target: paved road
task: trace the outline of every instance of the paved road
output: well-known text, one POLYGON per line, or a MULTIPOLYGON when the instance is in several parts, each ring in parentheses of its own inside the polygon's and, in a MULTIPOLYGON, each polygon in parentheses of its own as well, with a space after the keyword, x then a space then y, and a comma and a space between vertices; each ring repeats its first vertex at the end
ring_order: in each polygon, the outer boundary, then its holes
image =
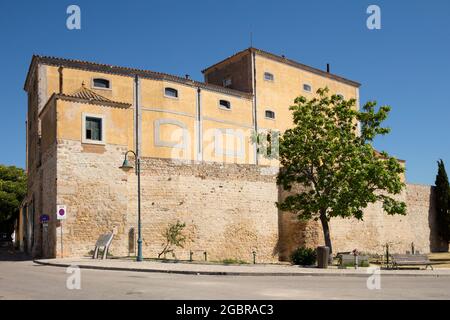
POLYGON ((441 278, 419 277, 386 277, 381 279, 381 290, 367 290, 365 278, 310 276, 298 277, 203 276, 92 270, 81 269, 81 290, 69 290, 66 286, 66 281, 69 276, 64 268, 35 265, 32 261, 16 261, 0 261, 0 299, 450 299, 450 277, 441 278))

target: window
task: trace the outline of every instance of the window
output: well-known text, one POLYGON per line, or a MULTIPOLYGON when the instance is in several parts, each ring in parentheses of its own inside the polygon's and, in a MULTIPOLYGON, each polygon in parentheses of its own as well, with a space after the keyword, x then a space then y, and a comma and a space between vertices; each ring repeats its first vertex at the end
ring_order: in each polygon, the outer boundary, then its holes
POLYGON ((83 113, 83 131, 82 142, 85 143, 100 144, 104 144, 105 139, 104 134, 104 120, 102 115, 95 115, 87 114, 83 113))
POLYGON ((85 132, 86 136, 85 136, 87 140, 103 141, 102 140, 102 132, 101 134, 102 121, 100 118, 86 117, 86 130, 85 132))
POLYGON ((274 81, 274 75, 272 73, 266 72, 264 74, 264 80, 269 81, 274 81))
POLYGON ((220 108, 223 108, 229 110, 231 109, 231 105, 230 101, 224 100, 220 100, 219 103, 220 108))
POLYGON ((340 99, 344 100, 344 95, 339 93, 337 95, 340 99))
POLYGON ((275 112, 271 110, 265 110, 265 117, 268 119, 275 119, 275 112))
POLYGON ((94 78, 93 81, 93 88, 104 89, 109 89, 111 88, 110 83, 110 81, 106 79, 100 78, 94 78))
POLYGON ((307 84, 303 84, 303 90, 307 92, 311 92, 312 90, 312 89, 311 85, 307 84))
POLYGON ((168 87, 166 87, 164 93, 166 97, 177 98, 178 98, 178 91, 176 89, 168 87))
POLYGON ((232 84, 232 80, 229 76, 227 79, 226 77, 223 81, 223 86, 226 87, 230 87, 232 84))

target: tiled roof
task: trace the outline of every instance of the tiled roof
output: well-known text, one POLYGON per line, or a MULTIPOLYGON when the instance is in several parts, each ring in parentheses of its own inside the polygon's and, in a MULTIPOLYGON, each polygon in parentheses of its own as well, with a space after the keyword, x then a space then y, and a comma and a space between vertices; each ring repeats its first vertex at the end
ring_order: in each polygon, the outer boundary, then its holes
POLYGON ((133 77, 138 76, 142 78, 147 78, 172 81, 191 86, 198 87, 226 94, 248 98, 252 98, 251 94, 244 92, 223 87, 218 85, 210 84, 168 74, 146 70, 117 66, 79 60, 61 58, 45 56, 34 55, 31 63, 29 69, 25 83, 24 88, 27 89, 33 72, 35 68, 33 66, 37 63, 41 63, 47 65, 93 71, 98 72, 114 74, 133 77))
POLYGON ((312 67, 306 65, 293 60, 287 59, 286 57, 273 54, 263 50, 252 47, 246 49, 236 53, 229 57, 201 71, 203 73, 223 63, 232 58, 247 52, 250 53, 254 52, 258 54, 277 61, 283 63, 287 64, 300 69, 325 77, 341 82, 357 87, 361 87, 361 84, 355 81, 347 79, 337 75, 312 67))
POLYGON ((85 84, 83 83, 81 88, 68 96, 71 96, 77 98, 102 102, 114 102, 109 99, 100 95, 93 91, 85 87, 85 84))
POLYGON ((71 101, 88 103, 114 107, 121 108, 127 108, 131 107, 131 103, 126 103, 114 101, 107 98, 85 87, 84 82, 80 89, 70 94, 66 94, 58 93, 53 94, 49 101, 55 98, 65 100, 71 101))

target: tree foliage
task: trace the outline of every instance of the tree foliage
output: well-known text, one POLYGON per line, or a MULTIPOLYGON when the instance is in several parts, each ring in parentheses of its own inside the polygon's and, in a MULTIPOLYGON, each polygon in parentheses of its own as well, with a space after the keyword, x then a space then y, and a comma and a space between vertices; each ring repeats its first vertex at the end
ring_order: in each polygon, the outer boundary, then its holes
POLYGON ((435 184, 436 206, 439 228, 439 232, 442 238, 447 241, 450 241, 450 189, 449 182, 445 167, 443 160, 439 160, 438 163, 438 172, 436 178, 435 184))
POLYGON ((359 112, 355 107, 356 99, 345 100, 341 95, 329 95, 329 90, 326 88, 317 90, 317 97, 310 99, 301 96, 295 99, 295 104, 289 108, 293 113, 294 126, 283 133, 278 144, 281 169, 276 182, 285 190, 292 191, 295 185, 304 186, 303 191, 293 192, 277 205, 281 210, 295 213, 299 219, 306 220, 313 219, 321 221, 326 245, 332 249, 328 221, 334 217, 363 219, 363 210, 370 203, 380 201, 388 214, 406 214, 406 204, 395 199, 393 195, 400 193, 404 186, 400 176, 405 170, 398 160, 384 152, 378 153, 371 144, 376 136, 388 134, 390 130, 381 126, 382 122, 386 119, 390 110, 390 106, 383 106, 376 110, 376 102, 367 102, 359 112))
POLYGON ((179 247, 183 248, 185 243, 187 239, 183 232, 183 231, 187 224, 181 222, 177 220, 177 222, 169 224, 163 234, 165 238, 165 242, 163 245, 163 250, 157 255, 159 259, 163 254, 164 258, 167 253, 171 253, 175 258, 174 251, 175 247, 179 247))
POLYGON ((18 217, 21 203, 26 195, 27 185, 27 180, 26 175, 23 169, 12 166, 8 166, 0 165, 0 223, 11 221, 18 217))

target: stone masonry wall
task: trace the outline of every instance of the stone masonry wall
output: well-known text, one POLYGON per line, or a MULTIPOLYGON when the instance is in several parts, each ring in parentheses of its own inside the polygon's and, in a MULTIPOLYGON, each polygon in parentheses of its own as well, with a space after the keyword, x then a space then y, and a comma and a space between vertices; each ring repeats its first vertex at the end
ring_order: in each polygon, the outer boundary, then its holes
MULTIPOLYGON (((433 192, 430 186, 407 184, 406 189, 398 198, 407 203, 407 216, 389 216, 383 211, 381 203, 370 204, 364 212, 364 220, 334 218, 330 222, 330 229, 334 253, 356 249, 363 252, 380 254, 384 252, 384 244, 389 243, 391 253, 404 253, 411 250, 411 244, 414 243, 415 250, 425 253, 436 251, 445 250, 444 245, 440 243, 436 228, 436 213, 433 206, 433 192)), ((324 244, 323 235, 320 221, 300 222, 290 213, 280 213, 281 238, 282 248, 280 254, 282 260, 288 259, 290 253, 298 246, 304 246, 313 248, 324 244)))
MULTIPOLYGON (((276 253, 278 234, 277 210, 274 204, 277 199, 277 190, 274 173, 264 174, 264 168, 250 165, 228 165, 173 162, 161 159, 143 159, 141 164, 143 247, 144 257, 155 257, 162 249, 164 240, 163 233, 169 224, 179 220, 186 223, 186 233, 189 239, 184 248, 174 251, 178 259, 189 259, 189 251, 194 251, 194 260, 202 260, 204 250, 208 255, 208 260, 222 260, 228 258, 252 261, 252 250, 257 251, 257 260, 261 262, 273 262, 278 260, 276 253)), ((125 173, 119 168, 126 150, 122 147, 109 145, 99 149, 97 153, 83 151, 83 147, 80 143, 72 141, 58 141, 58 166, 57 203, 67 205, 68 218, 63 224, 64 255, 86 255, 92 248, 99 235, 114 229, 117 233, 112 243, 111 253, 116 256, 135 255, 136 243, 137 234, 132 241, 129 236, 131 228, 137 233, 137 182, 134 172, 125 173)), ((59 229, 55 233, 60 237, 59 229)), ((59 253, 59 244, 56 249, 59 253)))
MULTIPOLYGON (((256 250, 258 262, 274 262, 280 259, 285 261, 297 246, 315 247, 324 244, 320 222, 299 222, 289 213, 279 212, 274 204, 285 195, 275 184, 276 174, 265 167, 250 165, 184 162, 178 162, 162 159, 147 158, 142 160, 142 207, 143 249, 145 257, 156 257, 162 249, 164 241, 163 234, 169 224, 179 220, 187 225, 185 230, 188 240, 184 248, 175 250, 176 258, 188 260, 190 251, 194 252, 193 260, 204 260, 203 252, 208 252, 208 260, 238 259, 251 262, 252 252, 256 250)), ((68 219, 62 222, 63 234, 64 256, 84 256, 91 251, 99 235, 113 230, 116 234, 111 247, 111 253, 115 256, 135 255, 137 232, 137 181, 134 172, 125 173, 119 168, 127 147, 114 145, 87 147, 76 141, 59 140, 57 147, 57 163, 56 204, 66 204, 68 211, 68 219)), ((366 208, 363 222, 352 219, 333 219, 330 224, 334 252, 357 250, 373 253, 382 253, 384 244, 390 243, 392 252, 403 252, 411 249, 411 242, 420 252, 429 252, 443 249, 436 234, 435 212, 432 206, 432 190, 429 186, 409 185, 399 198, 407 202, 409 213, 405 216, 389 216, 384 213, 379 202, 366 208)), ((56 223, 53 234, 55 250, 52 256, 61 256, 60 223, 56 223)), ((49 198, 45 207, 52 211, 56 201, 49 198)), ((45 184, 51 193, 51 176, 44 173, 48 178, 45 184)))

